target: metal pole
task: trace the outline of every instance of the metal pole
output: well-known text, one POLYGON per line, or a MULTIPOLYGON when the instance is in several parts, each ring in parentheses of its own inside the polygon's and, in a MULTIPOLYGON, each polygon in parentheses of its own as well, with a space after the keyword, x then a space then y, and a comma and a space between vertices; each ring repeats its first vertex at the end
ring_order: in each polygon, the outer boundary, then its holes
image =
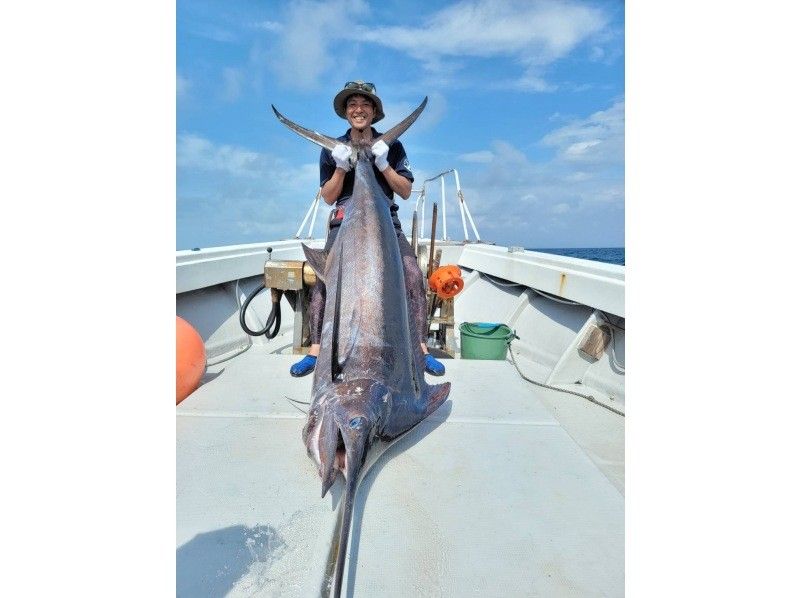
POLYGON ((299 238, 303 228, 305 225, 319 197, 321 192, 321 187, 317 193, 308 210, 294 238, 299 238))
POLYGON ((466 213, 476 237, 477 241, 481 240, 473 219, 469 210, 468 205, 465 201, 464 205, 466 213))
POLYGON ((412 193, 417 193, 417 201, 414 205, 414 212, 417 216, 417 220, 419 220, 420 216, 419 206, 422 201, 422 198, 425 193, 425 187, 422 188, 415 191, 412 189, 412 193))
POLYGON ((443 208, 442 206, 443 220, 443 240, 447 240, 446 217, 445 189, 444 177, 442 174, 441 179, 441 192, 442 200, 443 208))
POLYGON ((453 171, 455 178, 457 194, 459 201, 459 205, 464 233, 465 241, 469 241, 469 236, 465 220, 464 205, 463 195, 461 191, 460 186, 459 179, 457 171, 454 168, 453 171))
POLYGON ((480 237, 466 202, 463 198, 463 194, 461 190, 459 177, 457 172, 454 168, 454 172, 456 180, 456 184, 459 196, 462 202, 467 216, 474 232, 477 240, 480 241, 480 237))
POLYGON ((459 200, 459 204, 461 211, 462 227, 463 225, 465 241, 469 241, 469 235, 468 230, 466 225, 464 205, 463 193, 459 190, 457 193, 459 200))
POLYGON ((308 230, 308 238, 311 239, 312 237, 313 229, 315 222, 318 210, 321 194, 321 187, 315 199, 313 216, 308 230))
POLYGON ((415 257, 417 257, 418 237, 418 229, 417 214, 416 209, 412 216, 411 239, 411 246, 415 257))
POLYGON ((417 191, 418 194, 415 206, 414 212, 418 215, 419 223, 419 230, 422 231, 424 230, 424 196, 425 192, 423 183, 423 188, 417 191))
POLYGON ((432 269, 434 257, 435 235, 437 219, 437 205, 435 202, 433 205, 432 220, 430 243, 429 259, 428 263, 426 279, 430 277, 432 273, 432 269))

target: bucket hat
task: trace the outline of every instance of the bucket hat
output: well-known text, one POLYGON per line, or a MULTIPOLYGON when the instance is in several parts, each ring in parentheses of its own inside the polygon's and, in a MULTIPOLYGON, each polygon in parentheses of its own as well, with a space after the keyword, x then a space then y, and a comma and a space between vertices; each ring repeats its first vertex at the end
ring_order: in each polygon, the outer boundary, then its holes
POLYGON ((375 104, 375 116, 372 122, 375 123, 383 119, 385 115, 383 111, 381 99, 376 95, 376 89, 373 83, 358 80, 347 82, 344 87, 335 97, 333 102, 334 109, 337 115, 346 120, 346 103, 348 98, 352 95, 362 95, 371 99, 375 104))

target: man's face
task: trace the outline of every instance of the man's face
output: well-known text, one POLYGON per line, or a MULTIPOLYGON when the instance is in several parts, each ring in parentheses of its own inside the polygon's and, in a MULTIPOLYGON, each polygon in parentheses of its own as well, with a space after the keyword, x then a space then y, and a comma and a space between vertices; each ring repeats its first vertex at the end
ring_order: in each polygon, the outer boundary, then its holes
POLYGON ((346 102, 346 115, 351 127, 359 131, 363 131, 370 126, 375 115, 374 107, 372 101, 367 97, 360 95, 351 95, 346 102))

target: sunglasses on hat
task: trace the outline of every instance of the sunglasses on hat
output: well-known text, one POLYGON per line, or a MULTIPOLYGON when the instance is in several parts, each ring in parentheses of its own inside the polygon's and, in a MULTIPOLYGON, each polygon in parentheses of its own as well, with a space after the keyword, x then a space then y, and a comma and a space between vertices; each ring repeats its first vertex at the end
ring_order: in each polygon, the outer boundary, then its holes
POLYGON ((361 81, 350 81, 345 84, 344 89, 355 89, 364 91, 370 93, 375 93, 375 87, 373 83, 361 81))

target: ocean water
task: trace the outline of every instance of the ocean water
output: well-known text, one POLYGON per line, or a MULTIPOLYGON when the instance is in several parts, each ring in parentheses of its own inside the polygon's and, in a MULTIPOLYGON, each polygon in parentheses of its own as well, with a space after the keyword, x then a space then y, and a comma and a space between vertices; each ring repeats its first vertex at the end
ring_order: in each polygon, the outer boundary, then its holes
POLYGON ((619 247, 617 248, 525 248, 531 251, 550 253, 563 256, 579 258, 620 265, 625 265, 625 247, 619 247))

